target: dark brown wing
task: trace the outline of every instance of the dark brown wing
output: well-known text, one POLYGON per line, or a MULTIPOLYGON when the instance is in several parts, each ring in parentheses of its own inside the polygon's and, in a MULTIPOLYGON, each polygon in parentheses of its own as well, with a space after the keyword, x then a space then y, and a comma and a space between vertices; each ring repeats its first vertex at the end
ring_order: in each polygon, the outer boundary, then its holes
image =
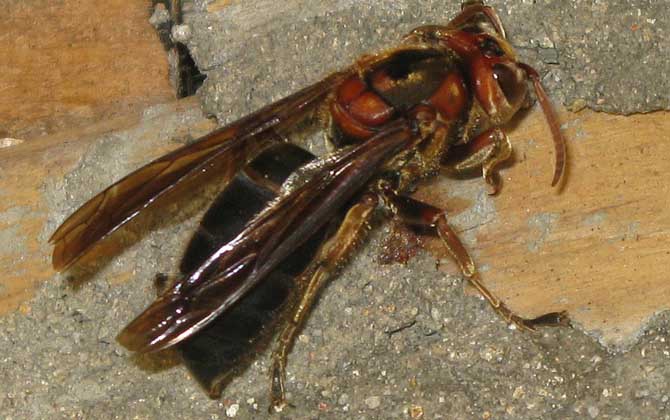
POLYGON ((211 257, 158 299, 122 331, 117 340, 130 350, 142 352, 160 350, 176 344, 199 331, 234 303, 261 280, 298 247, 334 216, 379 170, 381 166, 413 140, 413 134, 405 121, 398 121, 365 142, 334 158, 327 160, 305 184, 282 196, 250 222, 238 236, 217 250, 211 257))
POLYGON ((164 194, 183 181, 190 178, 208 168, 213 162, 226 170, 225 176, 229 179, 247 162, 270 142, 277 139, 277 131, 290 126, 324 100, 330 92, 351 71, 344 71, 332 75, 321 81, 229 125, 212 132, 196 142, 178 149, 155 160, 125 177, 92 198, 66 219, 49 240, 55 246, 52 259, 54 269, 61 270, 67 268, 86 252, 90 247, 126 223, 164 194))

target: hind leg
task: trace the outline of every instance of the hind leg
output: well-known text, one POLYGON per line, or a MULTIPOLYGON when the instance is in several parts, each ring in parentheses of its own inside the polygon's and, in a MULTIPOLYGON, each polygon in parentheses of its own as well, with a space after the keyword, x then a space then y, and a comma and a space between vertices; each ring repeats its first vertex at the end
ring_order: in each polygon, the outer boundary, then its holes
POLYGON ((320 292, 337 269, 348 257, 360 240, 367 227, 378 201, 374 194, 365 194, 357 203, 350 208, 336 233, 319 249, 318 253, 299 281, 306 282, 293 312, 278 336, 276 346, 272 354, 271 381, 271 409, 281 411, 286 404, 285 391, 285 381, 287 356, 294 344, 295 340, 318 297, 320 292))
POLYGON ((409 225, 418 226, 431 230, 440 237, 449 252, 459 265, 463 273, 468 280, 489 303, 498 314, 509 323, 514 324, 524 330, 534 331, 539 326, 569 325, 569 321, 566 312, 556 312, 548 313, 536 318, 528 319, 521 317, 513 312, 497 297, 484 286, 479 277, 474 262, 458 237, 448 223, 445 211, 407 196, 400 195, 387 185, 382 187, 384 201, 387 205, 399 219, 409 225))

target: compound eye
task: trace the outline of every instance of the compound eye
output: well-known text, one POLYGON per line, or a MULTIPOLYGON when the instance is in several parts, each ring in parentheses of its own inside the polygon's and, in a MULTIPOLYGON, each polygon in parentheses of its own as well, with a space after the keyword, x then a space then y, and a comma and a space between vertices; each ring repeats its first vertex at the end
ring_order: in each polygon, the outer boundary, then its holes
POLYGON ((485 57, 490 58, 503 56, 504 52, 496 40, 490 37, 486 37, 480 44, 479 47, 480 51, 485 57))
POLYGON ((493 75, 506 98, 509 104, 513 106, 518 105, 525 99, 527 88, 526 82, 524 78, 520 78, 518 73, 507 65, 498 63, 493 65, 493 75))

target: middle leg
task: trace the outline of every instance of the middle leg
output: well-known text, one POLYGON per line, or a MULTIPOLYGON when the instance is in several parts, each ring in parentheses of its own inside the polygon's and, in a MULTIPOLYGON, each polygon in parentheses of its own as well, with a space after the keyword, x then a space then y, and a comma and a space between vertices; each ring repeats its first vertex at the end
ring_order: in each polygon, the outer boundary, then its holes
POLYGON ((448 223, 445 211, 409 197, 398 194, 387 184, 382 184, 380 188, 384 202, 400 220, 409 225, 425 228, 432 230, 440 237, 451 255, 459 265, 463 273, 468 280, 489 303, 498 314, 509 323, 513 324, 524 330, 534 331, 539 326, 569 325, 569 321, 566 312, 556 312, 548 313, 532 319, 523 318, 511 311, 502 301, 486 288, 479 277, 476 267, 471 257, 454 231, 448 223))

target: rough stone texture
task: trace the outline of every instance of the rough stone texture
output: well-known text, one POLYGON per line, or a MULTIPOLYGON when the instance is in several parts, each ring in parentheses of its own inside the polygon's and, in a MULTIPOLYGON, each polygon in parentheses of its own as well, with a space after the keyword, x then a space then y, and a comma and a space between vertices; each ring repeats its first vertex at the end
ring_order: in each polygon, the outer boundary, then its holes
MULTIPOLYGON (((670 349, 667 315, 655 320, 634 348, 624 354, 611 354, 578 330, 556 329, 533 335, 508 330, 481 300, 463 295, 461 281, 435 270, 434 259, 424 254, 411 260, 408 266, 381 266, 375 261, 385 229, 377 229, 367 244, 324 295, 289 359, 289 397, 294 405, 275 419, 406 418, 419 407, 427 418, 497 418, 520 419, 545 418, 584 418, 598 412, 599 418, 663 418, 667 410, 670 349)), ((150 279, 154 272, 174 263, 173 243, 188 234, 189 225, 152 233, 147 239, 120 256, 91 281, 75 289, 65 281, 48 282, 31 305, 30 314, 15 313, 0 320, 1 376, 0 411, 14 418, 67 418, 162 419, 227 418, 227 413, 243 420, 266 417, 268 354, 264 354, 226 389, 222 401, 210 401, 173 359, 130 358, 113 340, 117 330, 145 305, 153 292, 150 279), (117 275, 131 270, 132 279, 119 285, 117 275)))
MULTIPOLYGON (((426 24, 447 22, 459 9, 459 2, 434 0, 374 1, 300 1, 280 2, 265 0, 239 2, 217 7, 220 2, 194 0, 184 20, 192 27, 192 36, 188 45, 198 65, 210 76, 200 94, 206 110, 225 120, 246 112, 289 93, 329 72, 347 65, 362 53, 389 48, 413 27, 426 24)), ((511 42, 523 59, 538 68, 555 101, 578 108, 586 105, 596 110, 621 113, 644 112, 670 108, 670 33, 670 13, 665 2, 638 0, 601 1, 581 0, 563 2, 541 1, 491 1, 503 20, 511 42)))
MULTIPOLYGON (((422 252, 406 265, 381 266, 375 261, 388 225, 380 225, 324 295, 289 358, 289 398, 295 406, 274 418, 299 419, 359 419, 438 418, 528 419, 537 418, 668 418, 670 364, 669 317, 662 314, 650 324, 637 345, 624 354, 611 354, 580 332, 567 329, 548 330, 534 336, 509 330, 481 300, 463 295, 462 282, 435 269, 435 259, 422 252)), ((126 235, 145 238, 96 268, 93 278, 84 272, 73 285, 65 276, 45 284, 28 307, 0 319, 0 412, 7 418, 55 418, 182 419, 265 418, 267 403, 267 354, 261 355, 251 367, 228 386, 221 401, 210 401, 173 358, 132 358, 113 340, 120 327, 147 304, 154 292, 150 280, 155 273, 175 266, 184 240, 194 228, 194 218, 184 223, 159 213, 153 233, 134 225, 126 235)), ((210 77, 200 94, 206 109, 224 122, 280 97, 351 60, 361 52, 386 46, 416 24, 447 21, 458 5, 441 1, 376 1, 307 2, 245 1, 217 7, 217 15, 205 15, 206 3, 196 0, 186 18, 193 32, 189 47, 210 77)), ((532 65, 541 57, 550 63, 539 66, 555 97, 569 105, 581 98, 588 106, 620 112, 668 108, 668 12, 661 2, 625 1, 611 2, 573 1, 566 9, 563 2, 495 1, 514 43, 532 65)), ((45 185, 44 193, 55 211, 43 233, 44 239, 75 205, 129 170, 117 153, 140 140, 182 138, 179 126, 193 122, 197 114, 185 113, 161 122, 162 131, 126 131, 99 139, 68 178, 45 185), (102 175, 93 169, 103 165, 110 170, 102 175)), ((488 217, 485 209, 468 217, 488 217)))

